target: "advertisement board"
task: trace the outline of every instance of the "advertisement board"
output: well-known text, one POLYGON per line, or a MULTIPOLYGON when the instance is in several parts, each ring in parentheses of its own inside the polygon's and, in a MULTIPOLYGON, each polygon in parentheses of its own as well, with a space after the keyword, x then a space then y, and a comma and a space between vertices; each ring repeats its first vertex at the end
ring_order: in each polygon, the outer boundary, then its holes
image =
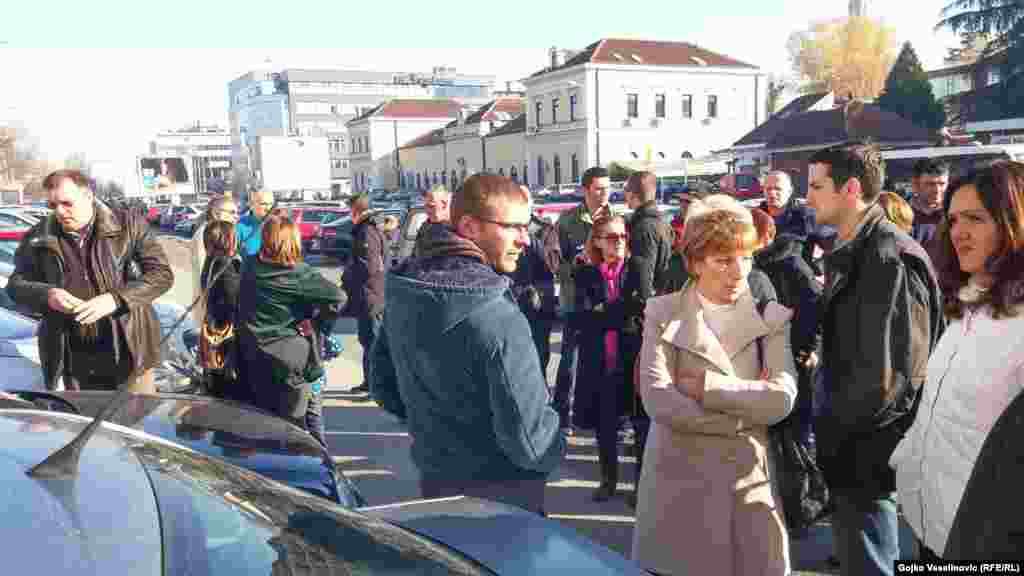
POLYGON ((143 194, 148 195, 169 195, 192 194, 190 171, 190 163, 186 157, 178 156, 147 156, 139 158, 139 172, 143 194))

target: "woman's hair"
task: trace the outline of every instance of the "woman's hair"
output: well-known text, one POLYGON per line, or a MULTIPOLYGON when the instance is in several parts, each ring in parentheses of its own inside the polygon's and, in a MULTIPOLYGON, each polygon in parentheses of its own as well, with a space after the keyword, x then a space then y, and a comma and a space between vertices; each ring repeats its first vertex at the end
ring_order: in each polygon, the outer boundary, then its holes
POLYGON ((773 241, 776 236, 776 226, 773 218, 766 212, 757 208, 750 210, 754 226, 757 232, 759 244, 758 249, 762 249, 768 246, 773 241))
POLYGON ((234 256, 236 249, 235 227, 233 223, 214 220, 207 223, 203 237, 204 246, 208 255, 215 256, 234 256))
POLYGON ((591 263, 598 264, 604 261, 604 253, 598 240, 597 236, 608 232, 614 222, 626 223, 622 216, 608 215, 602 215, 594 221, 594 222, 584 248, 591 263))
POLYGON ((959 299, 959 291, 968 282, 969 274, 963 272, 951 240, 951 229, 948 223, 951 203, 956 192, 966 186, 974 186, 985 209, 996 225, 999 242, 995 252, 985 263, 985 270, 996 280, 978 305, 991 305, 994 318, 1013 316, 1017 313, 1014 308, 1024 301, 1024 163, 1000 161, 987 166, 974 169, 947 189, 943 205, 945 220, 940 232, 940 251, 935 262, 947 317, 960 319, 964 313, 964 305, 959 299))
POLYGON ((259 257, 262 262, 288 267, 292 267, 299 263, 302 257, 299 230, 289 216, 274 213, 262 224, 261 243, 259 257))
POLYGON ((909 203, 896 193, 888 191, 884 191, 879 195, 878 202, 889 220, 906 232, 910 234, 913 224, 914 213, 909 203))
POLYGON ((692 202, 686 218, 682 246, 688 270, 696 270, 696 263, 712 255, 729 254, 739 251, 754 251, 760 246, 760 239, 750 211, 729 195, 717 194, 692 202))

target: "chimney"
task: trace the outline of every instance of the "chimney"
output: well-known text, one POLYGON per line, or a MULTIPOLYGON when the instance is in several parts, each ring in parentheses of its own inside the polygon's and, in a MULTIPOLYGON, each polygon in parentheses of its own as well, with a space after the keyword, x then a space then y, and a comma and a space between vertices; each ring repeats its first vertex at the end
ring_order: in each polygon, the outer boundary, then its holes
POLYGON ((556 46, 552 46, 549 51, 551 68, 556 68, 562 65, 562 53, 556 46))

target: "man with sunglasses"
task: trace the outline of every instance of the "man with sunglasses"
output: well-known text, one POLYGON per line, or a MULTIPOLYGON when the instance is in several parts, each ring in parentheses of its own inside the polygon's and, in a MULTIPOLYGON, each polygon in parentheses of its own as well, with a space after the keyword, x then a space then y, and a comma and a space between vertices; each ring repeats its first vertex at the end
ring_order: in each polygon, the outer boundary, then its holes
POLYGON ((565 448, 556 411, 550 407, 547 388, 526 318, 518 308, 505 275, 513 272, 529 240, 530 207, 528 195, 511 179, 493 174, 476 174, 467 179, 453 196, 450 225, 431 228, 421 247, 422 251, 389 272, 385 286, 387 315, 376 344, 370 376, 372 394, 382 408, 406 420, 412 440, 411 455, 420 472, 420 487, 424 499, 464 495, 504 502, 543 514, 545 480, 561 462, 565 448))

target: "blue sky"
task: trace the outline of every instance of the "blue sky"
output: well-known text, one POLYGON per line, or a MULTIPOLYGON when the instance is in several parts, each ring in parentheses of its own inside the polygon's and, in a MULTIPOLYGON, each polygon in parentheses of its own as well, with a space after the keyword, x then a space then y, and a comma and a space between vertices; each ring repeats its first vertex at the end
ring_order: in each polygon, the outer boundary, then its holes
MULTIPOLYGON (((788 70, 785 43, 792 31, 806 27, 809 21, 846 15, 848 0, 812 0, 707 2, 650 0, 632 3, 586 3, 525 0, 508 4, 463 1, 427 2, 359 2, 317 1, 267 2, 220 0, 144 3, 113 0, 50 2, 9 2, 0 21, 0 120, 18 120, 36 135, 44 151, 56 157, 81 149, 94 159, 120 162, 142 150, 151 133, 197 120, 226 124, 226 83, 270 57, 274 68, 332 66, 401 71, 429 71, 433 65, 455 66, 460 72, 496 74, 500 80, 516 80, 543 66, 548 47, 580 48, 604 36, 688 41, 759 66, 769 72, 788 70)), ((872 1, 870 14, 893 26, 900 41, 911 40, 926 66, 938 67, 946 48, 957 41, 949 31, 932 32, 945 0, 919 0, 901 3, 872 1)))

